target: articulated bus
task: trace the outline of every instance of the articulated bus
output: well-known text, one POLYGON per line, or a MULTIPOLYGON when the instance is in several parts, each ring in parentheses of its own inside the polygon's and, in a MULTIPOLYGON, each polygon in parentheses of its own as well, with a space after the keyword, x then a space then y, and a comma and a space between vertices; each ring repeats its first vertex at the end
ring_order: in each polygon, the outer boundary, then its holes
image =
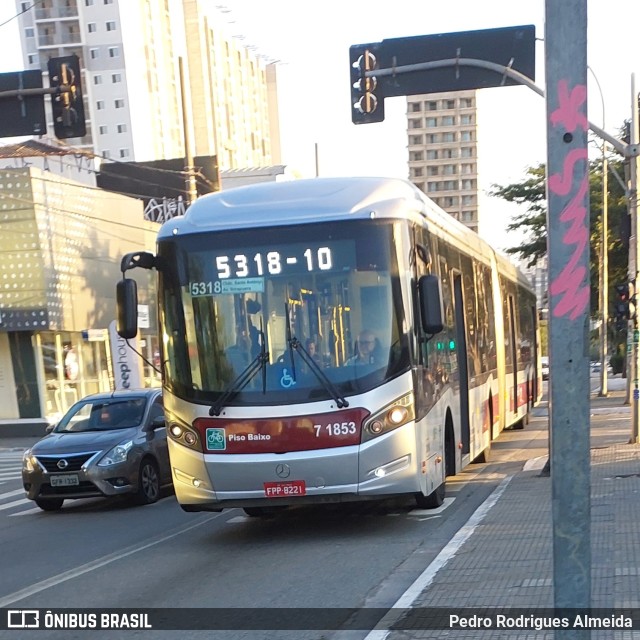
POLYGON ((266 515, 277 507, 412 496, 420 507, 435 507, 443 503, 446 477, 461 471, 470 461, 487 461, 493 440, 503 429, 523 427, 541 392, 539 346, 535 297, 526 279, 517 269, 470 230, 445 213, 406 180, 376 178, 319 178, 253 185, 200 197, 183 216, 168 220, 159 231, 156 256, 144 251, 122 257, 123 279, 117 285, 119 334, 128 340, 137 334, 137 283, 125 273, 134 267, 157 269, 163 389, 172 472, 177 500, 185 511, 216 511, 239 506, 252 516, 266 515))

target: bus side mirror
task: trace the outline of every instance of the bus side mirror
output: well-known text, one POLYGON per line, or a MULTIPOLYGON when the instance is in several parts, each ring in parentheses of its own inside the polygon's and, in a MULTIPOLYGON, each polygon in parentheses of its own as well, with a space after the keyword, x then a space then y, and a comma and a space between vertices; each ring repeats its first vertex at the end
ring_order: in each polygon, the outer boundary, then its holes
POLYGON ((442 300, 439 277, 433 275, 426 275, 419 278, 418 287, 420 305, 421 321, 424 332, 429 335, 435 335, 444 329, 442 300))
POLYGON ((136 337, 138 331, 137 320, 137 284, 134 279, 124 278, 117 283, 116 294, 117 315, 116 328, 118 335, 125 339, 131 339, 136 337))

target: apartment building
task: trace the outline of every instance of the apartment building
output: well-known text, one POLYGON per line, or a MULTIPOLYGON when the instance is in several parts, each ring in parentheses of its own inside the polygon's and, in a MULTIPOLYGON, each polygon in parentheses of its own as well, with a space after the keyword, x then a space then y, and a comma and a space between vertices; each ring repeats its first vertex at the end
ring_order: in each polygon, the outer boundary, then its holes
POLYGON ((80 139, 71 139, 67 142, 117 161, 141 161, 184 157, 185 151, 179 61, 182 57, 186 88, 187 124, 193 155, 219 155, 219 167, 227 169, 279 163, 279 131, 277 120, 276 73, 265 60, 231 34, 224 16, 215 5, 205 0, 44 0, 38 3, 16 0, 25 68, 46 71, 48 58, 76 54, 80 58, 87 120, 87 135, 80 139))
POLYGON ((265 166, 279 162, 279 142, 272 146, 271 139, 279 140, 279 129, 270 129, 278 120, 276 92, 272 89, 277 85, 275 64, 267 65, 238 39, 228 37, 220 9, 212 3, 199 0, 183 0, 193 116, 196 135, 195 140, 196 155, 213 155, 217 150, 219 165, 226 169, 265 166))
POLYGON ((459 91, 407 96, 407 127, 409 162, 409 177, 412 182, 448 213, 471 229, 477 232, 479 223, 478 206, 478 155, 477 150, 478 132, 476 91, 459 91))

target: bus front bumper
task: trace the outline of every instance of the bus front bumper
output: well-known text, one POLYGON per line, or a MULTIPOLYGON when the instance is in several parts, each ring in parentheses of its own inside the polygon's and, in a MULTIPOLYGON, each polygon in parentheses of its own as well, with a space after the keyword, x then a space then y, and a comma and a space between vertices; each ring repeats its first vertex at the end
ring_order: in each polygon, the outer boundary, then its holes
POLYGON ((185 511, 219 511, 224 508, 243 507, 269 507, 362 501, 415 493, 421 491, 421 472, 415 449, 415 432, 411 424, 401 428, 361 445, 322 450, 302 451, 280 454, 243 455, 202 454, 169 440, 174 486, 177 500, 185 511), (267 497, 267 486, 296 484, 304 487, 304 493, 282 497, 267 497))

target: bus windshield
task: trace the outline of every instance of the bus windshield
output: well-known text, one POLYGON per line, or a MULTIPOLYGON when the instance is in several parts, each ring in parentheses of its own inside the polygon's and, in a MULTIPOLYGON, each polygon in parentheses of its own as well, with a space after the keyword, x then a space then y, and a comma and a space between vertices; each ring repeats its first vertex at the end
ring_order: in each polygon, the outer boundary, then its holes
POLYGON ((397 254, 408 243, 405 222, 353 221, 196 234, 160 241, 157 252, 161 263, 159 292, 165 367, 165 385, 184 399, 214 403, 224 394, 225 405, 296 403, 335 397, 330 388, 343 395, 368 390, 409 368, 408 336, 403 335, 408 296, 397 254), (248 382, 242 376, 257 361, 259 367, 248 382))

